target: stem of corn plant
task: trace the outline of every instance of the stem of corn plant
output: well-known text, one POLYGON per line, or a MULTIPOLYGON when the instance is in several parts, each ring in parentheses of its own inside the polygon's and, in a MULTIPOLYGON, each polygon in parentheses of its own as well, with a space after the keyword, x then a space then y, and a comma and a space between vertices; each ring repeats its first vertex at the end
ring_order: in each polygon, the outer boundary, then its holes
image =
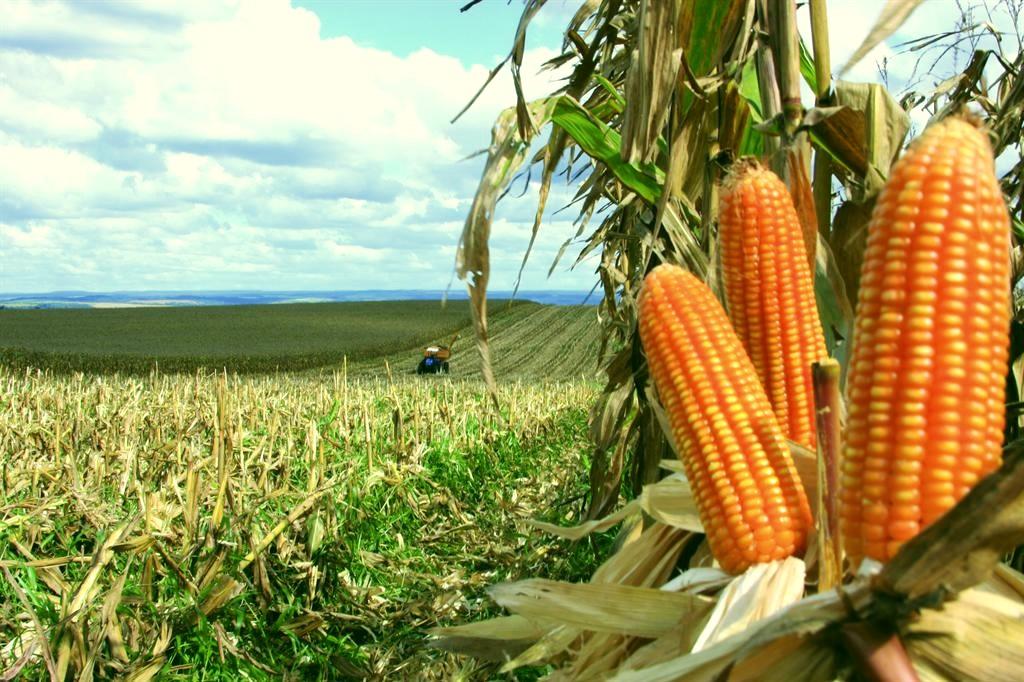
MULTIPOLYGON (((758 47, 756 55, 757 74, 762 108, 765 121, 770 121, 781 113, 780 93, 770 43, 762 36, 758 41, 758 47)), ((778 160, 776 153, 780 146, 779 141, 776 137, 768 135, 764 137, 766 154, 781 162, 772 164, 777 173, 782 172, 784 177, 785 160, 778 160)), ((761 25, 768 26, 768 15, 767 0, 758 0, 757 8, 761 25)))
POLYGON ((873 682, 918 682, 919 678, 913 666, 898 634, 874 622, 861 622, 845 624, 841 629, 842 641, 851 655, 852 660, 861 678, 873 682))
MULTIPOLYGON (((812 41, 816 78, 816 107, 829 105, 831 85, 830 54, 826 0, 810 0, 812 41)), ((826 238, 830 235, 831 209, 831 159, 820 149, 815 152, 813 184, 813 189, 819 234, 826 238)))
POLYGON ((769 41, 773 50, 780 94, 782 112, 784 117, 784 142, 788 144, 794 135, 802 117, 802 109, 800 93, 800 83, 801 79, 798 35, 794 0, 769 0, 768 7, 769 41))
POLYGON ((818 592, 829 591, 842 582, 842 557, 838 524, 838 468, 841 432, 840 417, 840 364, 835 360, 831 358, 812 364, 812 373, 815 403, 819 481, 816 505, 818 524, 819 575, 818 592))

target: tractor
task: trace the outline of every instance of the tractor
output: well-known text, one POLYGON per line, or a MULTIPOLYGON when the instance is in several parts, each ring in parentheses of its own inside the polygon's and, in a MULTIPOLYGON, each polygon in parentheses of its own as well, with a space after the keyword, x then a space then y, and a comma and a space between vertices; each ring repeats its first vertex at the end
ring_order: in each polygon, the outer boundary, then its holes
POLYGON ((428 346, 423 349, 423 356, 418 365, 416 371, 417 374, 428 374, 449 373, 449 361, 454 343, 458 336, 457 332, 447 346, 436 344, 428 346))

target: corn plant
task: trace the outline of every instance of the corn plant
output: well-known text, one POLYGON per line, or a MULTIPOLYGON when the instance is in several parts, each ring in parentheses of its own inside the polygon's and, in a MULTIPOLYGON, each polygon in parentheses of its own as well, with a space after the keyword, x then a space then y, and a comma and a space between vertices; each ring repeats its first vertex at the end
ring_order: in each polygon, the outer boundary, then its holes
MULTIPOLYGON (((526 32, 544 0, 527 0, 510 55, 518 102, 496 120, 480 186, 466 221, 458 253, 458 271, 468 282, 479 346, 485 368, 489 361, 486 297, 489 257, 487 240, 498 197, 524 163, 539 164, 541 183, 533 234, 537 233, 556 171, 576 181, 577 233, 583 244, 576 261, 598 254, 603 332, 600 353, 607 375, 606 389, 594 407, 591 517, 600 516, 616 504, 622 472, 630 468, 633 491, 657 478, 657 464, 667 448, 646 395, 647 376, 637 338, 637 296, 644 276, 662 261, 681 264, 722 292, 719 252, 719 199, 723 180, 734 159, 761 157, 788 185, 807 248, 827 351, 846 369, 867 224, 878 194, 912 127, 904 105, 922 104, 938 121, 970 105, 991 132, 994 156, 1022 147, 1024 57, 1000 43, 982 50, 983 23, 966 24, 958 33, 920 41, 940 48, 952 40, 972 39, 978 48, 967 67, 928 97, 911 91, 900 103, 880 84, 832 80, 826 0, 810 1, 812 35, 799 36, 790 0, 732 0, 707 4, 696 0, 602 0, 583 3, 566 27, 562 53, 549 62, 548 67, 572 66, 564 86, 547 96, 527 103, 518 84, 526 32), (814 93, 814 102, 803 102, 802 83, 814 93), (617 447, 622 436, 630 446, 617 447), (638 453, 630 463, 624 455, 638 453)), ((851 64, 894 31, 919 2, 893 2, 851 60, 851 64)), ((1009 202, 1013 229, 1024 234, 1023 165, 1019 160, 999 181, 1009 202)), ((1007 12, 1019 14, 1019 3, 1003 0, 1007 12)))
MULTIPOLYGON (((811 50, 798 33, 792 0, 597 0, 583 4, 567 26, 562 54, 549 65, 573 65, 564 87, 534 102, 517 101, 496 123, 481 185, 463 231, 458 266, 469 282, 481 352, 487 362, 487 235, 495 200, 542 130, 550 128, 546 143, 531 159, 542 167, 536 234, 551 182, 559 168, 577 181, 579 257, 598 254, 607 384, 590 415, 594 445, 588 525, 548 530, 572 538, 622 522, 624 543, 583 586, 533 579, 494 588, 492 595, 514 619, 434 630, 440 646, 475 645, 510 658, 506 670, 543 661, 557 663, 559 679, 826 679, 845 678, 1013 679, 1024 662, 1014 641, 1024 610, 1024 577, 999 561, 1024 539, 1024 441, 1003 442, 1004 384, 1012 361, 1018 383, 1024 343, 1008 349, 1011 293, 1020 279, 1021 196, 1024 60, 1001 42, 982 50, 979 25, 964 21, 956 30, 915 43, 911 49, 955 49, 965 40, 976 48, 966 68, 923 97, 913 91, 899 101, 880 84, 832 80, 826 2, 811 0, 811 50), (756 162, 781 178, 786 190, 754 188, 748 220, 736 207, 738 179, 756 162), (906 152, 912 107, 924 107, 932 121, 906 152), (761 215, 774 227, 786 223, 785 238, 754 229, 737 239, 734 223, 755 223, 761 215), (804 490, 814 519, 805 550, 801 538, 799 494, 804 490), (626 470, 636 497, 614 511, 626 470), (1009 150, 1014 166, 996 178, 992 161, 1009 150), (817 451, 790 440, 787 454, 777 446, 783 432, 817 451), (842 448, 846 382, 851 411, 842 448), (736 338, 721 307, 726 306, 747 349, 736 338), (750 330, 752 306, 766 321, 750 330), (667 457, 667 436, 683 462, 667 457)), ((920 1, 891 0, 850 63, 855 62, 897 29, 920 1)), ((514 81, 527 27, 543 1, 527 2, 511 55, 514 81)), ((998 4, 1019 24, 1020 2, 998 4)), ((1011 415, 1021 413, 1012 381, 1011 415)))

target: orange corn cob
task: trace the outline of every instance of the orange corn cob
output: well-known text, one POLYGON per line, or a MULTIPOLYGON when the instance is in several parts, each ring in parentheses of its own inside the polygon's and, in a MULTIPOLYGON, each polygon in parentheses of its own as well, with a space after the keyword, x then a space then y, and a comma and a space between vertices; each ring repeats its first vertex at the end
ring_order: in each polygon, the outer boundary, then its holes
POLYGON ((903 544, 951 508, 981 478, 998 466, 1001 454, 1010 306, 1009 271, 1009 216, 995 176, 991 148, 984 133, 964 119, 948 119, 925 130, 893 168, 872 215, 861 276, 848 386, 849 413, 843 452, 841 495, 841 526, 847 554, 855 566, 864 555, 883 562, 892 558, 903 544))
POLYGON ((803 551, 812 518, 804 490, 762 386, 725 313, 711 291, 693 275, 677 266, 661 265, 647 275, 639 304, 640 334, 656 389, 669 417, 675 443, 690 482, 713 556, 729 573, 739 573, 753 563, 774 561, 803 551))
POLYGON ((720 204, 719 226, 724 286, 730 319, 759 376, 784 434, 788 438, 813 450, 816 445, 811 364, 827 357, 801 225, 787 187, 773 172, 755 163, 743 163, 724 184, 720 204))

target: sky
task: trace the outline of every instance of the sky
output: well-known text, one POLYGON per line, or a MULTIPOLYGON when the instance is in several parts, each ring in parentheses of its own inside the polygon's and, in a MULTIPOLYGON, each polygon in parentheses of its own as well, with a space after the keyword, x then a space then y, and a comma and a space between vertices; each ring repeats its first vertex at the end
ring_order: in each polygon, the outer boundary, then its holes
MULTIPOLYGON (((461 120, 450 123, 511 44, 522 1, 488 0, 460 14, 461 0, 193 0, 43 1, 3 0, 0 24, 0 293, 57 291, 443 289, 452 281, 456 244, 482 168, 483 157, 466 158, 487 146, 494 116, 515 101, 510 79, 505 71, 461 120)), ((592 260, 569 271, 573 249, 550 279, 546 273, 561 243, 573 235, 572 210, 555 214, 573 195, 563 183, 554 188, 547 217, 522 283, 525 289, 590 289, 596 281, 592 260)), ((492 289, 511 289, 528 240, 536 198, 535 179, 520 198, 518 190, 498 205, 492 236, 492 289)), ((898 56, 896 44, 910 37, 952 28, 954 0, 926 0, 904 28, 848 74, 851 80, 877 80, 883 59, 892 79, 902 82, 912 75, 912 58, 898 56)), ((523 71, 527 98, 542 95, 556 86, 559 73, 537 73, 541 63, 557 54, 562 27, 583 0, 551 0, 531 26, 523 71)), ((883 0, 837 0, 829 3, 833 64, 840 65, 869 30, 883 0)), ((799 12, 807 36, 806 9, 799 12)))

